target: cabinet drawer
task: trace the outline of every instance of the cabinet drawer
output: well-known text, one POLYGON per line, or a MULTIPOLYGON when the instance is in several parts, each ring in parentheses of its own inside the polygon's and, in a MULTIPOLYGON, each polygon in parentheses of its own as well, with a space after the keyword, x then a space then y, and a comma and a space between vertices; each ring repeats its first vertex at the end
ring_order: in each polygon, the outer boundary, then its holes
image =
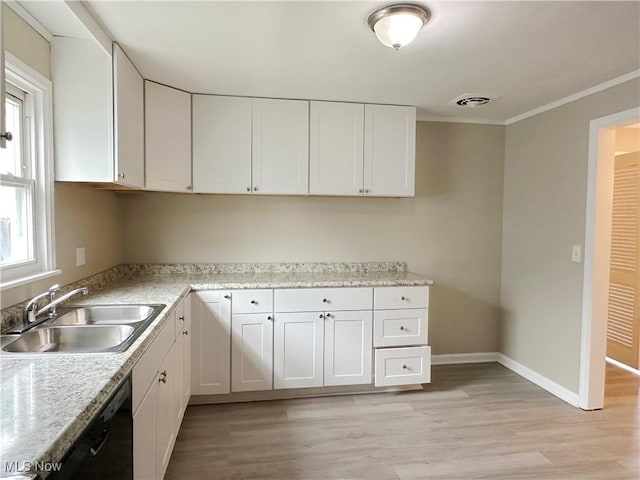
POLYGON ((402 309, 400 310, 381 310, 375 311, 374 320, 374 347, 425 345, 428 343, 428 309, 402 309))
POLYGON ((258 290, 237 290, 232 293, 232 314, 261 313, 269 313, 273 312, 273 290, 269 289, 260 289, 258 290))
POLYGON ((375 288, 374 295, 374 308, 382 310, 387 309, 420 308, 428 308, 429 298, 429 287, 425 286, 409 287, 411 286, 401 286, 397 287, 385 287, 375 288))
POLYGON ((133 412, 135 412, 145 393, 148 387, 155 378, 156 373, 175 339, 176 319, 173 313, 158 335, 153 341, 133 368, 132 379, 132 392, 133 412))
POLYGON ((375 350, 375 386, 392 386, 430 383, 431 349, 428 345, 419 347, 389 348, 375 350))
POLYGON ((344 310, 366 310, 372 308, 372 288, 331 288, 287 289, 275 290, 274 296, 275 310, 277 312, 333 311, 344 310))

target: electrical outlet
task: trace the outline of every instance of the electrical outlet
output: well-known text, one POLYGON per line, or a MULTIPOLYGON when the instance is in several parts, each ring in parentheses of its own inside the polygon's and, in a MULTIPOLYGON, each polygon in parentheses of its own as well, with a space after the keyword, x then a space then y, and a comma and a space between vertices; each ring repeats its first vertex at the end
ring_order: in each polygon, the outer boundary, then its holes
POLYGON ((83 247, 80 247, 76 248, 76 266, 80 266, 85 265, 86 261, 85 248, 83 247))
POLYGON ((572 256, 571 258, 572 262, 580 263, 581 261, 581 245, 573 245, 572 248, 572 256))

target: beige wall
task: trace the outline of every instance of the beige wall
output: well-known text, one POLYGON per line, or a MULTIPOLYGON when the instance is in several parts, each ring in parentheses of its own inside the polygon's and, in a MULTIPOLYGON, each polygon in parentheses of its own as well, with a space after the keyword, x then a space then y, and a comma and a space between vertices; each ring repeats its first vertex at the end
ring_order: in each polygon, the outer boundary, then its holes
MULTIPOLYGON (((44 290, 53 283, 66 284, 107 269, 120 263, 121 259, 119 204, 115 193, 100 191, 88 186, 71 184, 55 183, 54 207, 56 267, 62 270, 62 274, 27 285, 0 291, 0 306, 3 308, 25 300, 44 290), (82 246, 86 248, 87 264, 81 267, 75 267, 75 248, 82 246)), ((5 33, 6 49, 49 78, 49 43, 36 32, 10 9, 3 5, 3 19, 6 29, 5 33)))
POLYGON ((2 6, 3 33, 5 45, 5 49, 36 70, 47 78, 51 78, 50 69, 50 43, 32 28, 10 8, 3 3, 2 6))
POLYGON ((590 120, 632 108, 640 104, 640 80, 636 79, 509 126, 506 131, 501 305, 504 309, 499 351, 516 361, 574 392, 578 392, 581 331, 581 315, 583 263, 571 263, 571 244, 584 245, 586 206, 586 185, 589 125, 590 120))
POLYGON ((418 122, 417 138, 416 197, 411 199, 241 196, 157 194, 122 194, 124 225, 124 258, 126 262, 240 262, 405 260, 412 271, 426 275, 437 282, 432 292, 430 318, 430 341, 436 353, 495 351, 497 346, 504 136, 504 127, 418 122))

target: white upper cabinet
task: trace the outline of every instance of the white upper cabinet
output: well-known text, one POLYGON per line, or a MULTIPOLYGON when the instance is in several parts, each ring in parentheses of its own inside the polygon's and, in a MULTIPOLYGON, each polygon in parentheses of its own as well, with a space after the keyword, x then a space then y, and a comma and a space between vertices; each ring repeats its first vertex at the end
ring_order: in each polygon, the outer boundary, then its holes
POLYGON ((401 197, 414 196, 415 184, 415 144, 416 114, 415 107, 376 105, 365 105, 364 156, 364 190, 366 195, 401 197))
POLYGON ((55 165, 55 180, 103 183, 115 183, 128 187, 142 187, 144 182, 144 103, 143 80, 131 62, 115 43, 111 56, 96 42, 88 39, 61 37, 55 36, 52 42, 52 72, 54 105, 55 165))
POLYGON ((247 193, 251 191, 251 121, 252 107, 250 98, 203 95, 193 95, 193 191, 197 193, 247 193))
POLYGON ((267 99, 253 98, 252 106, 252 192, 261 194, 308 194, 309 136, 308 126, 309 106, 308 101, 267 99))
POLYGON ((115 159, 117 182, 136 187, 144 187, 144 80, 133 64, 118 45, 114 43, 113 48, 114 107, 115 159))
POLYGON ((191 95, 186 92, 149 81, 145 81, 145 188, 151 190, 186 192, 191 191, 191 95))
POLYGON ((304 101, 193 95, 193 164, 194 192, 200 193, 306 194, 308 190, 308 102, 304 101))
POLYGON ((363 193, 363 155, 364 105, 360 104, 331 102, 310 102, 310 160, 309 193, 313 195, 358 195, 363 193))
POLYGON ((2 6, 0 3, 0 148, 6 148, 6 134, 5 111, 5 72, 4 49, 3 33, 4 31, 2 22, 2 6))

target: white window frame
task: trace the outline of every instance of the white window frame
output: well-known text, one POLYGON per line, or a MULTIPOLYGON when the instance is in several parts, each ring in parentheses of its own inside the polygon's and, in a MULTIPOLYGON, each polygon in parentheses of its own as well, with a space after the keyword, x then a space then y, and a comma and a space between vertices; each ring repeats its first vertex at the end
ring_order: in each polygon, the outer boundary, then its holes
MULTIPOLYGON (((55 266, 55 251, 53 214, 54 210, 53 157, 52 87, 50 80, 8 52, 5 52, 5 82, 26 93, 28 98, 24 105, 26 113, 31 119, 25 130, 31 137, 31 143, 25 150, 30 152, 33 159, 31 167, 31 177, 35 178, 33 222, 35 261, 0 268, 0 288, 5 289, 25 284, 61 273, 55 266)), ((26 183, 21 179, 15 179, 21 183, 26 183)))

